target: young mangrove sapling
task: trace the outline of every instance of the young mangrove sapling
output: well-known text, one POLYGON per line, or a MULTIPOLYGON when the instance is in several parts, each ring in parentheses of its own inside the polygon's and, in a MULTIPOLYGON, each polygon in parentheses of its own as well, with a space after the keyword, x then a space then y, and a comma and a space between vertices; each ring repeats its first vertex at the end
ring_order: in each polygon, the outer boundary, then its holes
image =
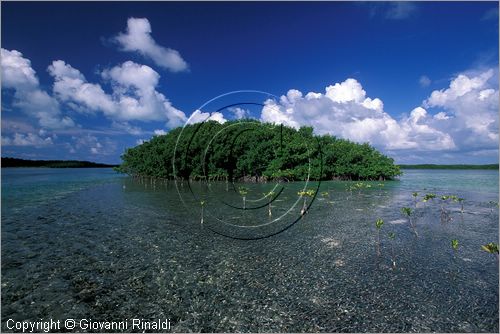
POLYGON ((414 199, 415 209, 417 206, 417 202, 418 192, 413 192, 412 195, 414 199))
POLYGON ((265 198, 269 197, 268 212, 269 217, 273 216, 272 215, 272 208, 271 201, 272 197, 276 194, 272 191, 271 191, 267 193, 264 193, 265 198))
POLYGON ((244 187, 239 187, 238 191, 241 196, 242 196, 243 202, 243 208, 245 211, 246 207, 246 196, 248 193, 248 188, 244 187))
POLYGON ((203 199, 201 202, 200 200, 201 210, 201 225, 203 225, 204 221, 204 207, 206 203, 203 199))
POLYGON ((304 199, 303 206, 301 210, 301 215, 303 216, 307 211, 307 199, 308 197, 312 198, 314 196, 315 192, 314 190, 303 190, 298 192, 298 195, 304 199))
POLYGON ((400 211, 404 214, 403 215, 407 216, 408 218, 409 223, 416 237, 418 237, 418 233, 417 233, 415 225, 412 222, 411 216, 413 211, 412 210, 412 209, 408 207, 404 207, 400 209, 402 210, 400 211))
POLYGON ((457 200, 461 205, 461 212, 463 215, 464 209, 464 203, 465 199, 463 198, 458 197, 457 200))
POLYGON ((497 258, 498 261, 499 255, 499 248, 497 243, 491 242, 489 243, 481 246, 482 250, 483 250, 491 254, 494 254, 497 258))
POLYGON ((381 255, 380 248, 380 230, 384 223, 385 222, 381 219, 377 219, 376 223, 375 224, 377 231, 377 255, 379 256, 381 255))
POLYGON ((394 248, 394 244, 395 234, 394 232, 390 232, 389 231, 388 236, 391 241, 391 256, 392 266, 394 270, 396 267, 395 255, 394 248))

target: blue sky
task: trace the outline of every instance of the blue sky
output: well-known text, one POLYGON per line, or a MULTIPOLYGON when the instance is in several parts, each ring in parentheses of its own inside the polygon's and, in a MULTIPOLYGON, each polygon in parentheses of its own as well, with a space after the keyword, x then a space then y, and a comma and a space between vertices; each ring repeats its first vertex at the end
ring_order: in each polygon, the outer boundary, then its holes
POLYGON ((328 133, 360 142, 368 142, 401 163, 492 163, 498 161, 498 2, 408 2, 226 3, 114 2, 60 3, 3 2, 2 8, 2 155, 38 159, 77 159, 116 163, 124 149, 181 125, 206 101, 230 91, 248 89, 268 92, 277 98, 253 97, 265 107, 214 114, 209 106, 196 113, 219 121, 244 116, 294 126, 311 125, 318 134, 328 133))

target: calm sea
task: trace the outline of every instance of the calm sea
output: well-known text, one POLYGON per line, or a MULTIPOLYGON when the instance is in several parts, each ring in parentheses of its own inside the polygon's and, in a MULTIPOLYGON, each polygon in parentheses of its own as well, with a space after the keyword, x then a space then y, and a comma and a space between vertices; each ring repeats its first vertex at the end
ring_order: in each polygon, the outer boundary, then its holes
POLYGON ((170 319, 174 331, 228 331, 429 332, 498 332, 498 259, 481 250, 481 245, 498 240, 498 171, 406 170, 400 180, 383 183, 370 182, 370 188, 349 192, 349 182, 323 182, 307 214, 298 220, 303 202, 297 195, 303 183, 286 184, 273 189, 278 196, 272 204, 272 217, 262 197, 273 188, 271 184, 249 185, 244 205, 234 188, 223 183, 207 185, 132 179, 107 169, 2 168, 2 213, 2 331, 8 319, 25 320, 80 318, 115 321, 134 318, 170 319), (425 203, 419 201, 426 192, 465 198, 463 212, 460 203, 443 202, 439 199, 425 203), (413 208, 412 221, 418 232, 418 238, 400 210, 403 206, 413 208), (200 224, 200 200, 205 200, 204 225, 200 224), (380 217, 384 223, 379 233, 374 223, 380 217), (455 251, 451 246, 451 239, 458 239, 459 247, 455 251), (254 240, 237 239, 265 237, 271 234, 275 236, 254 240), (395 233, 394 240, 387 237, 390 232, 395 233), (418 191, 417 202, 411 195, 418 191))

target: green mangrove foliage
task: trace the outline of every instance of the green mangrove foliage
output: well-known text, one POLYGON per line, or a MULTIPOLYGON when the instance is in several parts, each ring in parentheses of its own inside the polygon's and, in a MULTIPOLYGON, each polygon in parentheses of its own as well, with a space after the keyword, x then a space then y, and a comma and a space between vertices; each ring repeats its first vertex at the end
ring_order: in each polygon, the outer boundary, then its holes
POLYGON ((350 180, 382 180, 391 179, 401 174, 399 167, 395 165, 393 159, 382 154, 368 144, 359 144, 329 135, 315 136, 311 127, 303 127, 298 130, 290 127, 252 121, 235 122, 231 121, 221 124, 214 121, 209 121, 171 130, 168 134, 154 137, 140 145, 126 150, 122 157, 123 162, 116 170, 131 175, 171 179, 175 178, 186 179, 234 180, 257 181, 275 179, 298 181, 306 179, 316 180, 320 179, 327 180, 337 179, 350 180))
POLYGON ((412 195, 414 199, 415 209, 417 206, 417 202, 418 192, 413 192, 412 195))
POLYGON ((357 182, 354 184, 349 186, 349 188, 348 188, 351 193, 351 195, 353 190, 357 190, 358 192, 358 194, 360 194, 362 189, 367 189, 373 187, 369 184, 364 182, 357 182))
POLYGON ((422 201, 425 202, 430 201, 428 200, 432 200, 436 198, 436 194, 430 193, 428 194, 427 194, 424 196, 422 201))
POLYGON ((499 248, 497 243, 491 242, 489 243, 481 246, 482 250, 483 250, 491 254, 497 255, 496 256, 498 260, 499 254, 499 248))

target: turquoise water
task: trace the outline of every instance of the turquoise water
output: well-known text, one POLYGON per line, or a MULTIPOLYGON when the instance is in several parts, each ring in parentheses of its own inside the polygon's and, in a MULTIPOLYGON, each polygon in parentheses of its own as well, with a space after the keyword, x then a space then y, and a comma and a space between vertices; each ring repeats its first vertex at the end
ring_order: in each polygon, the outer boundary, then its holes
POLYGON ((45 168, 2 168, 1 172, 2 174, 2 210, 21 210, 28 207, 35 207, 48 201, 63 197, 70 193, 103 183, 115 181, 124 177, 115 172, 110 168, 69 168, 65 169, 45 168))
POLYGON ((305 216, 283 232, 271 237, 257 240, 238 240, 233 238, 260 237, 279 232, 300 217, 302 202, 296 194, 304 185, 300 183, 287 184, 272 205, 271 218, 261 194, 272 189, 272 184, 247 184, 246 211, 235 208, 243 205, 242 198, 223 183, 193 185, 127 178, 108 169, 2 169, 2 331, 7 319, 24 320, 83 318, 118 321, 135 317, 149 319, 170 318, 173 331, 240 331, 415 332, 498 332, 498 259, 480 250, 481 245, 498 239, 498 207, 489 202, 498 200, 498 171, 445 171, 409 170, 397 181, 385 182, 383 187, 371 181, 372 188, 351 192, 346 190, 350 182, 323 182, 319 191, 329 193, 318 196, 305 216), (463 213, 458 203, 446 203, 443 216, 440 200, 415 203, 411 193, 419 191, 419 200, 424 193, 453 194, 465 198, 463 213), (418 238, 399 209, 404 206, 411 207, 418 238), (379 217, 384 220, 377 254, 377 232, 374 223, 379 217), (204 225, 200 224, 200 206, 193 194, 205 200, 204 225), (459 239, 459 248, 454 252, 450 245, 452 239, 459 239), (395 232, 395 240, 387 238, 389 232, 395 232))
MULTIPOLYGON (((70 168, 64 169, 42 168, 2 168, 2 203, 5 210, 14 209, 18 210, 28 206, 35 206, 49 200, 62 197, 72 192, 81 190, 99 184, 113 182, 119 182, 125 180, 126 176, 116 173, 110 168, 70 168)), ((404 174, 397 181, 385 183, 387 187, 405 191, 433 192, 431 191, 472 193, 494 199, 498 197, 499 181, 499 171, 486 170, 404 170, 404 174)), ((335 185, 328 183, 322 184, 341 189, 347 182, 336 182, 335 185)), ((375 185, 379 182, 370 182, 375 185)))
POLYGON ((434 191, 469 192, 487 195, 498 194, 499 185, 498 180, 499 171, 493 170, 407 170, 403 170, 404 173, 398 186, 398 188, 411 191, 425 189, 429 191, 434 191))

